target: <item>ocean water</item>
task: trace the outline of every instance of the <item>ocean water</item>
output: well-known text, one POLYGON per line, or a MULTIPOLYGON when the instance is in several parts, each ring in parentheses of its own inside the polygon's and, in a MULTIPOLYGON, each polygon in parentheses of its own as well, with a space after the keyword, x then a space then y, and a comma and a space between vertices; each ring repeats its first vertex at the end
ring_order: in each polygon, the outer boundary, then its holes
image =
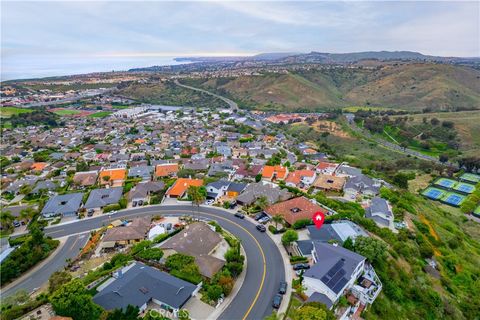
POLYGON ((2 81, 18 79, 23 79, 70 75, 96 72, 125 71, 132 68, 155 66, 162 66, 184 64, 189 62, 176 62, 173 57, 115 57, 111 58, 101 57, 87 57, 77 56, 73 57, 43 56, 12 56, 2 58, 1 64, 0 77, 2 81))

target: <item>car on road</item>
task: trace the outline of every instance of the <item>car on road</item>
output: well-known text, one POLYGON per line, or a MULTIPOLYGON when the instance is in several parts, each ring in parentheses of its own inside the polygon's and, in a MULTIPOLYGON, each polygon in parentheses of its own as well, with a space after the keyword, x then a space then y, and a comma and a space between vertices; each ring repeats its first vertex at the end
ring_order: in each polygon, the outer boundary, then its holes
POLYGON ((280 294, 276 294, 274 298, 273 299, 272 304, 273 308, 278 309, 279 309, 280 306, 283 298, 284 297, 280 294))
POLYGON ((243 219, 245 218, 245 215, 244 214, 240 212, 237 212, 233 215, 238 218, 243 219))
POLYGON ((109 212, 108 211, 107 215, 110 216, 116 213, 118 211, 114 210, 109 212))
POLYGON ((283 281, 280 282, 279 290, 279 294, 283 294, 282 295, 286 293, 287 289, 287 282, 283 281))
POLYGON ((256 227, 258 231, 259 230, 260 232, 264 232, 266 231, 266 227, 264 225, 260 224, 259 223, 256 227))
POLYGON ((301 263, 293 265, 293 270, 305 270, 310 268, 310 265, 306 263, 301 263))

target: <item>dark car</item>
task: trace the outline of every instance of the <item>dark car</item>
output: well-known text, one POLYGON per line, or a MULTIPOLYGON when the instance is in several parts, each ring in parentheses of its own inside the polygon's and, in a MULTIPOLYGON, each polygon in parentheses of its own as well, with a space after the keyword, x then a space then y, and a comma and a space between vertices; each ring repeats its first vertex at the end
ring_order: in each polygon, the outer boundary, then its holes
POLYGON ((89 217, 93 216, 94 212, 94 209, 89 209, 87 212, 87 216, 89 217))
POLYGON ((293 270, 305 270, 310 268, 310 265, 306 263, 301 263, 293 265, 293 270))
POLYGON ((257 221, 264 217, 266 215, 262 212, 258 213, 254 216, 255 217, 253 218, 257 221))
POLYGON ((234 209, 237 205, 236 201, 232 201, 234 202, 230 203, 229 209, 234 209))
POLYGON ((281 283, 280 281, 279 292, 281 294, 285 294, 287 290, 287 282, 283 281, 281 283))
POLYGON ((272 304, 273 308, 278 309, 280 307, 283 297, 282 295, 278 294, 274 297, 272 304))
POLYGON ((245 218, 245 215, 244 214, 240 212, 237 212, 233 215, 238 218, 243 219, 245 218))
POLYGON ((261 231, 259 232, 264 232, 266 231, 266 227, 264 225, 260 224, 256 226, 257 230, 261 231))

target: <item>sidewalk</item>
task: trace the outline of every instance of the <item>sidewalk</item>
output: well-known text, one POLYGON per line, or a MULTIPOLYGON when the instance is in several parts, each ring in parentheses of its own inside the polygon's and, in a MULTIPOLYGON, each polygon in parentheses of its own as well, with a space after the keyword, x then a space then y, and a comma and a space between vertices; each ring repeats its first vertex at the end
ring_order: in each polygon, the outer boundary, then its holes
POLYGON ((281 234, 273 235, 269 230, 265 231, 278 247, 280 253, 281 253, 285 271, 285 280, 287 283, 287 292, 283 295, 283 299, 280 307, 277 311, 278 315, 284 314, 285 316, 288 309, 289 302, 290 302, 289 298, 292 292, 292 286, 293 276, 292 267, 290 263, 290 258, 283 245, 281 241, 281 234))
POLYGON ((68 238, 62 238, 58 239, 60 242, 57 248, 45 259, 36 265, 21 276, 12 282, 1 288, 2 291, 5 291, 18 284, 30 277, 31 277, 32 274, 36 272, 41 268, 54 259, 54 258, 60 251, 60 250, 64 245, 67 239, 68 238))

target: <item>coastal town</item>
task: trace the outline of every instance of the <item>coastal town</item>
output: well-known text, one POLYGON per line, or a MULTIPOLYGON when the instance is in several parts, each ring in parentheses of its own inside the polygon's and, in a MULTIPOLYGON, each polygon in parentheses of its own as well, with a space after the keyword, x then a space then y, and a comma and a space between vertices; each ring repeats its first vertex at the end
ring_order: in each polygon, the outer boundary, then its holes
MULTIPOLYGON (((86 98, 91 89, 73 93, 88 100, 88 104, 51 107, 45 111, 61 117, 54 126, 29 125, 3 129, 2 135, 2 232, 10 235, 10 242, 2 242, 2 290, 4 295, 26 299, 23 318, 47 319, 59 310, 55 286, 61 290, 87 290, 94 318, 104 310, 121 312, 133 308, 141 316, 154 319, 157 314, 170 318, 214 319, 223 313, 223 317, 239 318, 248 302, 242 291, 253 295, 261 293, 267 301, 259 312, 265 317, 277 309, 279 314, 300 312, 309 306, 338 319, 358 319, 374 304, 384 285, 375 271, 375 265, 387 246, 377 238, 377 232, 395 235, 413 229, 412 221, 406 218, 396 197, 396 186, 318 150, 318 145, 289 136, 282 126, 313 123, 339 117, 330 113, 274 113, 239 110, 232 108, 215 109, 141 104, 101 91, 100 95, 86 98), (65 242, 75 238, 75 244, 57 260, 58 270, 46 271, 41 256, 19 263, 17 255, 33 246, 27 232, 34 230, 45 234, 44 257, 65 246, 65 242), (264 269, 262 280, 269 279, 269 289, 252 285, 258 279, 251 279, 250 268, 261 271, 261 262, 255 250, 269 267, 281 262, 279 273, 264 269), (313 225, 312 216, 319 213, 324 216, 326 222, 321 229, 313 225), (263 243, 257 248, 247 246, 247 236, 263 243), (38 267, 34 282, 26 282, 24 273, 29 274, 38 267), (266 258, 263 249, 274 246, 271 251, 266 258), (49 291, 54 296, 44 299, 49 291)), ((463 186, 456 189, 466 198, 474 191, 480 177, 470 173, 460 177, 463 186)), ((425 260, 431 274, 439 274, 435 257, 426 255, 425 260)), ((431 199, 432 187, 427 187, 425 196, 431 199)), ((8 103, 20 104, 24 101, 8 99, 8 103)))

